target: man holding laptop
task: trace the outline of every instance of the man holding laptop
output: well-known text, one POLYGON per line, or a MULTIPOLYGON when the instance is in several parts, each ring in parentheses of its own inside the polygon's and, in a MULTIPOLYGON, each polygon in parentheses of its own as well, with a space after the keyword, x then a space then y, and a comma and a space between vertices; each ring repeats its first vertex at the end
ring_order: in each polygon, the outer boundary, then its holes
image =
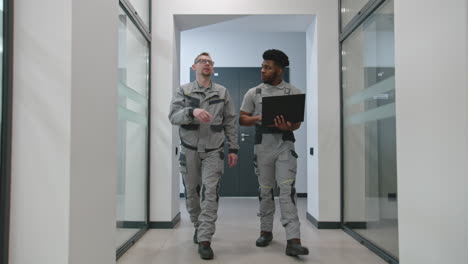
POLYGON ((300 122, 291 122, 283 115, 276 116, 270 120, 265 119, 262 125, 262 114, 266 119, 267 113, 262 112, 262 101, 267 97, 285 96, 303 94, 300 90, 282 80, 283 69, 289 65, 289 60, 286 54, 279 50, 272 49, 264 52, 261 74, 263 83, 251 89, 245 94, 240 111, 239 123, 243 126, 256 126, 254 154, 254 164, 259 183, 259 194, 260 206, 259 213, 261 225, 260 236, 255 243, 259 247, 264 247, 269 245, 273 238, 272 231, 275 208, 274 195, 275 179, 280 190, 279 198, 281 213, 281 223, 285 227, 287 243, 286 254, 290 256, 308 255, 308 249, 300 244, 300 224, 297 212, 295 182, 298 156, 294 149, 295 138, 293 132, 300 127, 300 122))

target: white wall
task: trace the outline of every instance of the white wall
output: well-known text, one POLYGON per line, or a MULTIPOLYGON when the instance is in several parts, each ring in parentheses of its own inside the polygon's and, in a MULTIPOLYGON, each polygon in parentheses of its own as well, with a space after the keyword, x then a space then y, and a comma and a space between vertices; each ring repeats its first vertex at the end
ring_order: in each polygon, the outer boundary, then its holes
POLYGON ((314 147, 314 155, 308 157, 308 213, 320 222, 340 222, 340 120, 339 87, 338 26, 338 16, 332 11, 338 9, 337 2, 332 1, 325 3, 320 3, 320 7, 314 24, 307 29, 308 54, 307 73, 310 77, 307 81, 308 107, 307 111, 308 115, 308 148, 314 147))
MULTIPOLYGON (((338 2, 325 0, 312 1, 304 0, 296 0, 294 4, 278 0, 262 0, 254 1, 244 0, 224 2, 213 0, 204 1, 202 6, 198 3, 187 0, 176 0, 172 1, 155 1, 152 6, 153 10, 152 91, 152 110, 151 125, 152 131, 151 156, 151 221, 170 221, 179 211, 177 204, 168 202, 179 198, 179 176, 174 160, 175 155, 169 156, 164 153, 175 153, 171 150, 174 138, 178 136, 167 118, 171 99, 174 89, 178 87, 179 79, 175 74, 174 64, 179 65, 179 59, 176 55, 178 50, 175 39, 178 33, 174 25, 174 15, 181 14, 222 14, 231 15, 274 14, 304 14, 317 15, 317 43, 318 63, 316 84, 319 90, 318 120, 318 146, 314 146, 319 157, 319 166, 320 188, 316 187, 314 191, 320 191, 316 206, 320 208, 320 215, 313 215, 321 221, 339 221, 340 217, 339 131, 338 32, 338 2), (177 178, 177 182, 172 181, 177 178)), ((312 194, 310 188, 307 194, 312 194)))
POLYGON ((319 221, 323 221, 340 222, 340 115, 339 92, 339 78, 338 25, 338 15, 333 11, 338 9, 338 2, 332 1, 322 8, 324 8, 323 12, 318 14, 316 22, 317 54, 317 81, 318 92, 317 96, 318 104, 318 123, 317 127, 318 139, 318 145, 315 153, 318 157, 318 168, 319 184, 318 188, 319 198, 319 214, 315 218, 319 221))
MULTIPOLYGON (((173 61, 176 63, 173 63, 173 87, 179 87, 181 82, 180 79, 181 74, 180 73, 180 69, 181 57, 180 59, 181 51, 181 35, 179 31, 174 24, 174 42, 177 48, 173 50, 173 61)), ((172 138, 173 140, 171 145, 173 150, 172 155, 173 159, 172 160, 172 171, 174 172, 179 170, 179 165, 178 156, 175 155, 175 146, 179 146, 178 145, 180 141, 178 135, 178 126, 172 126, 172 138)), ((179 177, 175 176, 176 177, 172 177, 172 192, 176 197, 172 201, 171 207, 173 212, 172 214, 179 211, 179 200, 178 198, 180 194, 180 181, 179 177)))
POLYGON ((435 0, 395 0, 396 101, 398 192, 400 263, 404 264, 423 263, 466 263, 468 256, 468 193, 466 189, 468 185, 468 81, 467 77, 468 67, 468 3, 464 0, 439 1, 435 0))
POLYGON ((69 240, 68 228, 69 230, 70 162, 70 144, 71 86, 71 1, 48 0, 41 3, 32 4, 24 0, 15 1, 14 23, 15 27, 14 73, 13 124, 12 151, 11 219, 10 236, 10 263, 33 263, 40 259, 43 263, 68 263, 69 245, 64 242, 69 240), (43 17, 40 13, 45 12, 46 6, 53 6, 57 15, 43 17), (41 243, 41 238, 47 238, 49 243, 41 243), (51 62, 47 67, 43 66, 43 62, 51 62), (53 247, 55 254, 47 254, 53 247), (48 221, 55 218, 53 225, 48 221), (29 249, 29 254, 25 254, 26 249, 29 249))
POLYGON ((10 264, 39 263, 55 264, 106 263, 115 263, 115 204, 117 97, 117 2, 109 0, 96 2, 89 0, 72 1, 66 0, 46 0, 41 2, 22 0, 16 0, 14 22, 15 26, 13 121, 10 247, 10 264))
POLYGON ((318 123, 318 90, 317 81, 318 75, 317 58, 316 19, 315 17, 313 23, 308 28, 306 32, 307 59, 306 64, 306 68, 308 76, 307 81, 307 103, 306 108, 307 130, 309 131, 307 139, 307 147, 314 147, 314 155, 310 155, 307 161, 307 171, 308 179, 307 183, 308 195, 307 212, 308 212, 315 217, 319 216, 319 178, 318 171, 319 171, 317 151, 318 141, 318 135, 317 131, 318 123))
MULTIPOLYGON (((262 55, 265 50, 273 48, 281 50, 287 54, 290 60, 290 83, 306 93, 306 55, 305 33, 297 32, 280 32, 276 33, 264 32, 259 32, 255 33, 249 32, 199 32, 190 30, 181 32, 181 51, 180 76, 181 84, 189 82, 190 71, 194 58, 203 51, 208 51, 215 62, 215 69, 218 67, 259 67, 263 60, 262 55)), ((297 188, 297 192, 302 193, 307 193, 306 165, 307 157, 306 130, 306 123, 295 133, 296 137, 296 150, 300 158, 298 159, 297 188)), ((181 193, 183 193, 183 187, 181 183, 181 193)))

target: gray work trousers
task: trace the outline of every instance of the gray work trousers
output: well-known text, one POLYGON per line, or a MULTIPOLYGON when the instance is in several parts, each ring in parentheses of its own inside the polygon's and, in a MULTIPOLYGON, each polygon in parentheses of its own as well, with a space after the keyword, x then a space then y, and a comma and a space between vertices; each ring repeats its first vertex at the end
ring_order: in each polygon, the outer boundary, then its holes
POLYGON ((222 148, 208 152, 200 152, 186 148, 181 145, 181 152, 179 157, 180 169, 185 189, 186 206, 191 220, 198 232, 198 241, 210 241, 215 231, 215 223, 217 219, 217 215, 219 196, 220 179, 224 170, 224 153, 222 148))
POLYGON ((297 163, 297 155, 294 149, 294 143, 290 141, 282 141, 281 135, 273 134, 264 134, 262 143, 255 145, 255 171, 257 175, 259 183, 259 193, 260 207, 258 216, 260 217, 261 231, 266 231, 271 232, 273 228, 273 222, 275 210, 274 194, 275 180, 280 190, 279 199, 281 214, 281 222, 286 231, 286 239, 300 238, 300 224, 297 212, 296 201, 297 200, 295 186, 297 163))

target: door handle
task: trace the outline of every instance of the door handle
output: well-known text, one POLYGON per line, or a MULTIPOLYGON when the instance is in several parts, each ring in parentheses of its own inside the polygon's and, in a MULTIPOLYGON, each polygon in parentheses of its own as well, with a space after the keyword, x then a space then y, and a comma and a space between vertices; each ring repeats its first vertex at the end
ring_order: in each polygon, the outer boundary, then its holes
POLYGON ((249 134, 241 133, 241 137, 249 137, 250 135, 249 134))

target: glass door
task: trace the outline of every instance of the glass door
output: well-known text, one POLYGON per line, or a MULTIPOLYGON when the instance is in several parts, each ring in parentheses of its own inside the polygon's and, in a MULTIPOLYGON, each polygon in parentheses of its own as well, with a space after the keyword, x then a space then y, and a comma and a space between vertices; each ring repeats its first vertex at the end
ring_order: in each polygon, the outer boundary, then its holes
POLYGON ((150 70, 150 46, 151 40, 147 23, 149 22, 149 8, 150 2, 146 0, 132 1, 121 0, 119 16, 119 43, 118 66, 119 73, 118 100, 118 113, 119 117, 118 130, 118 146, 117 205, 116 211, 117 217, 117 239, 116 244, 118 258, 139 239, 148 229, 149 189, 149 140, 150 70))
POLYGON ((342 138, 342 170, 343 198, 342 221, 344 229, 382 257, 391 263, 397 263, 399 254, 398 239, 398 201, 396 159, 395 91, 394 32, 394 23, 393 0, 371 2, 365 7, 374 6, 375 10, 368 12, 367 16, 356 17, 352 19, 356 24, 349 24, 346 28, 352 28, 341 40, 342 138))

